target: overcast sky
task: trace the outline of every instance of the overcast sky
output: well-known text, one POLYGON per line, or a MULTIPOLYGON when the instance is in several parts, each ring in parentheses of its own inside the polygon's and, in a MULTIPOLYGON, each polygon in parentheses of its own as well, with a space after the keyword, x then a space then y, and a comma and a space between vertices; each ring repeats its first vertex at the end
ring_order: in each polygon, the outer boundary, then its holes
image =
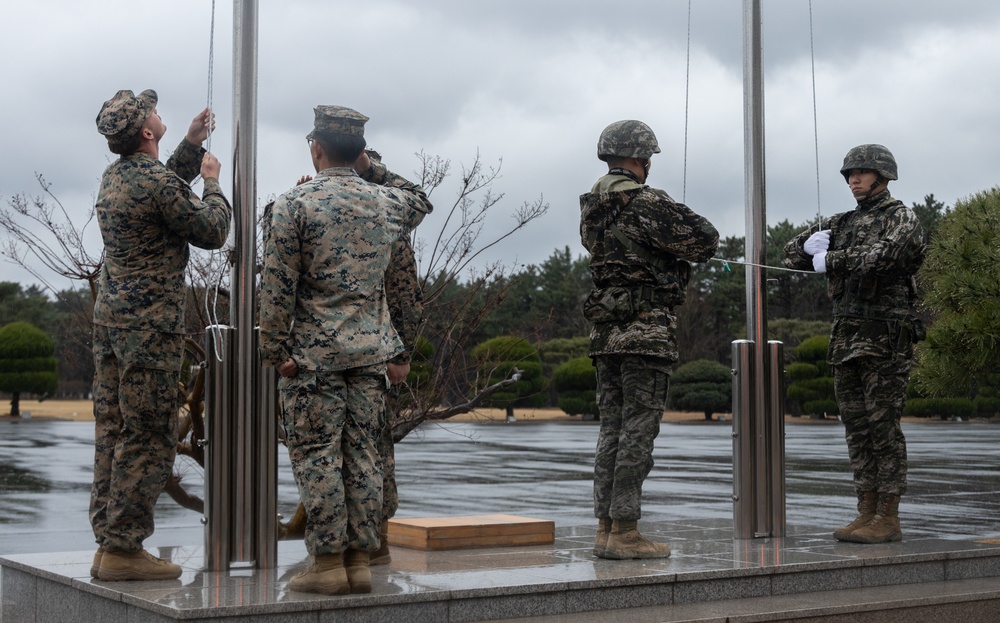
MULTIPOLYGON (((479 154, 486 164, 503 164, 495 190, 506 195, 489 220, 482 240, 509 227, 515 208, 543 196, 551 211, 482 259, 536 265, 564 246, 579 256, 578 199, 607 168, 596 157, 596 139, 607 123, 626 118, 642 119, 655 130, 663 152, 654 158, 649 181, 712 220, 723 235, 744 235, 743 0, 692 0, 688 73, 688 0, 645 0, 617 3, 593 0, 366 0, 259 0, 258 196, 264 201, 288 189, 301 174, 312 173, 305 140, 317 104, 345 104, 371 117, 365 135, 391 169, 413 180, 420 150, 452 160, 454 170, 479 154), (685 122, 685 81, 690 85, 685 122)), ((861 143, 883 143, 896 155, 901 179, 890 186, 894 196, 911 205, 932 193, 947 204, 1000 183, 1000 3, 977 0, 812 0, 817 126, 814 121, 809 0, 763 0, 764 31, 767 221, 802 223, 819 211, 828 216, 854 205, 838 170, 848 148, 861 143)), ((160 146, 164 160, 207 101, 212 0, 134 1, 33 0, 6 5, 0 25, 0 138, 0 192, 5 202, 15 193, 39 194, 34 173, 43 173, 69 212, 82 224, 111 156, 94 123, 101 104, 120 89, 156 89, 168 132, 160 146)), ((232 1, 218 0, 215 11, 213 101, 218 123, 211 147, 223 163, 223 188, 232 188, 232 1)), ((455 187, 446 186, 431 196, 440 211, 426 219, 420 235, 429 237, 440 228, 455 187)), ((5 262, 0 279, 31 282, 29 275, 5 262)), ((101 249, 95 223, 87 231, 96 255, 101 249)))

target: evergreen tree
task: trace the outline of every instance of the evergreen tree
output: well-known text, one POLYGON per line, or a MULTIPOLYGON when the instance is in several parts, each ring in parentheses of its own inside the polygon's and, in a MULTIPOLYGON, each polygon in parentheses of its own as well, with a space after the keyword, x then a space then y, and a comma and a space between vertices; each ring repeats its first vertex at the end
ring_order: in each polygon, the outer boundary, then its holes
MULTIPOLYGON (((569 338, 557 338, 542 343, 539 347, 539 355, 543 365, 542 373, 545 378, 553 378, 554 371, 561 365, 572 359, 583 357, 587 357, 590 341, 588 335, 569 338)), ((559 395, 554 383, 549 388, 549 406, 559 406, 559 395)))
POLYGON ((39 286, 33 284, 25 288, 20 284, 13 282, 0 282, 0 326, 18 321, 29 322, 51 335, 60 323, 57 311, 51 300, 39 286))
POLYGON ((710 420, 715 412, 732 412, 732 373, 730 368, 715 361, 705 360, 695 360, 677 368, 671 378, 669 401, 670 406, 681 411, 698 411, 703 412, 706 420, 710 420))
MULTIPOLYGON (((832 318, 832 305, 827 294, 827 281, 822 274, 795 272, 784 270, 766 270, 769 315, 773 318, 785 318, 809 321, 821 321, 830 322, 832 318)), ((809 227, 809 223, 793 226, 787 219, 768 228, 766 251, 766 263, 770 266, 781 267, 784 254, 784 246, 795 236, 809 227)))
POLYGON ((922 304, 932 313, 933 323, 927 331, 927 341, 917 344, 917 366, 914 372, 914 379, 919 390, 927 396, 950 396, 975 398, 982 387, 1000 388, 1000 367, 1000 186, 957 202, 953 209, 942 217, 931 240, 926 258, 918 274, 923 294, 922 304))
POLYGON ((483 388, 511 377, 515 369, 520 371, 516 383, 490 394, 482 403, 491 407, 505 409, 508 421, 514 421, 514 408, 537 407, 545 405, 547 401, 546 381, 542 375, 542 365, 537 349, 524 339, 514 336, 499 336, 482 343, 473 348, 471 354, 477 366, 479 381, 475 389, 476 393, 483 388))
POLYGON ((7 392, 12 395, 10 416, 20 416, 19 402, 21 393, 35 394, 43 397, 55 391, 58 383, 56 360, 53 356, 55 346, 53 340, 45 332, 26 322, 14 322, 0 328, 0 391, 7 392))
POLYGON ((570 359, 556 367, 552 376, 552 383, 558 394, 558 407, 569 415, 583 415, 585 419, 597 419, 599 415, 596 399, 597 383, 596 369, 591 358, 586 356, 570 359))
POLYGON ((942 218, 948 213, 949 209, 944 203, 936 200, 933 194, 925 195, 924 203, 914 203, 911 207, 919 220, 925 232, 926 239, 929 241, 932 235, 936 230, 942 218))
POLYGON ((793 415, 806 414, 821 416, 828 414, 835 415, 839 413, 836 401, 831 367, 826 360, 829 341, 828 335, 818 335, 802 341, 795 349, 797 361, 787 366, 787 375, 791 382, 786 389, 786 395, 793 415))

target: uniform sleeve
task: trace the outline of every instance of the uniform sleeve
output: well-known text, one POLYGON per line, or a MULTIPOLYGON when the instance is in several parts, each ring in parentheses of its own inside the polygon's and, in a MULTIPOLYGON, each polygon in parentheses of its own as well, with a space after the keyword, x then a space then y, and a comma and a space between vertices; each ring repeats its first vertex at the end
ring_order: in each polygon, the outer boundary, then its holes
POLYGON ((261 278, 259 311, 260 339, 259 348, 262 364, 276 366, 288 359, 291 353, 289 341, 299 279, 301 262, 299 237, 291 203, 282 197, 274 202, 271 214, 270 234, 264 248, 263 269, 261 278))
POLYGON ((672 254, 681 259, 693 262, 705 262, 717 252, 719 238, 718 230, 709 221, 686 206, 676 202, 663 190, 647 188, 634 198, 619 220, 619 227, 628 238, 655 250, 672 254))
POLYGON ((386 166, 376 159, 372 159, 370 168, 360 176, 367 182, 381 186, 387 195, 399 205, 400 209, 398 213, 403 235, 415 228, 423 219, 426 215, 432 212, 433 207, 422 187, 388 170, 386 166))
POLYGON ((390 263, 385 274, 385 290, 391 323, 404 344, 404 351, 391 359, 392 363, 401 364, 408 363, 411 359, 422 315, 422 294, 419 284, 414 253, 408 238, 404 237, 394 243, 390 263))
POLYGON ((202 249, 219 249, 225 244, 228 234, 232 208, 222 192, 219 181, 213 177, 204 180, 204 198, 200 200, 185 182, 175 175, 168 175, 158 190, 158 203, 166 226, 189 243, 202 249))
POLYGON ((806 253, 803 248, 804 243, 810 236, 823 228, 822 226, 814 225, 795 236, 786 243, 783 249, 783 256, 782 263, 785 267, 797 270, 813 270, 813 266, 812 255, 806 253))
POLYGON ((194 145, 183 138, 176 150, 171 155, 168 159, 166 164, 167 168, 177 174, 181 179, 190 184, 196 178, 200 172, 201 163, 206 150, 199 146, 194 145))
POLYGON ((888 215, 885 226, 878 235, 857 243, 846 249, 834 249, 827 253, 827 269, 831 274, 842 275, 851 274, 864 275, 893 274, 901 272, 913 272, 922 262, 926 247, 923 229, 917 217, 911 209, 901 206, 888 215))

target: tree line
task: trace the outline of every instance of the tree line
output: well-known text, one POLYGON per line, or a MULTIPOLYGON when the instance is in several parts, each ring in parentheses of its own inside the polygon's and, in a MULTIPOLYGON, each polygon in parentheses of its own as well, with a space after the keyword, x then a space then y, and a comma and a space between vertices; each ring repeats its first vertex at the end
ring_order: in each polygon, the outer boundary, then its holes
MULTIPOLYGON (((587 337, 590 328, 580 309, 592 286, 587 257, 566 247, 554 250, 542 263, 523 266, 517 271, 494 270, 463 277, 443 268, 437 273, 425 272, 421 279, 427 296, 422 335, 433 343, 434 337, 466 330, 461 346, 474 370, 472 348, 500 336, 516 336, 538 347, 552 341, 587 337)), ((741 236, 722 238, 715 260, 693 266, 686 304, 678 308, 678 340, 682 363, 705 359, 728 364, 732 340, 745 338, 746 275, 743 263, 745 238, 741 236)), ((17 321, 29 321, 53 337, 59 366, 59 396, 79 396, 87 394, 93 371, 90 342, 91 289, 62 290, 51 296, 39 286, 0 282, 0 326, 17 321)), ((786 343, 786 352, 793 353, 799 341, 827 331, 831 318, 831 306, 826 294, 826 280, 820 275, 780 270, 783 244, 811 223, 794 224, 786 220, 766 228, 766 265, 765 277, 770 334, 786 343)), ((206 298, 210 299, 216 317, 228 317, 228 292, 213 291, 208 278, 192 279, 188 319, 189 330, 199 339, 206 324, 213 322, 206 313, 206 298)), ((913 205, 929 235, 949 209, 930 194, 923 203, 913 205)), ((468 388, 452 387, 452 393, 467 394, 468 388)), ((432 344, 439 351, 442 344, 432 344)))
MULTIPOLYGON (((505 196, 492 190, 500 168, 485 165, 477 155, 470 166, 461 166, 461 183, 453 201, 445 203, 446 223, 460 223, 413 242, 421 265, 425 312, 420 347, 425 354, 420 391, 411 391, 406 403, 414 414, 400 428, 399 437, 425 419, 440 419, 483 403, 477 393, 487 379, 499 383, 495 370, 482 370, 509 356, 472 352, 481 344, 503 337, 518 338, 538 349, 543 384, 533 390, 554 407, 559 401, 552 379, 557 365, 585 354, 589 326, 580 309, 592 285, 586 256, 558 248, 543 262, 514 268, 499 263, 477 269, 470 268, 481 251, 500 242, 548 211, 542 199, 514 209, 515 225, 495 240, 482 242, 478 238, 484 216, 498 206, 505 196)), ((82 248, 82 228, 57 219, 68 214, 40 175, 44 197, 17 196, 8 202, 12 209, 0 213, 0 223, 8 232, 8 242, 0 251, 7 259, 24 265, 25 247, 55 273, 86 283, 79 289, 60 290, 9 283, 0 283, 0 326, 21 320, 29 321, 53 337, 59 368, 58 396, 86 396, 94 370, 90 348, 90 313, 101 257, 82 248), (26 218, 48 228, 56 242, 47 244, 20 221, 26 218)), ((745 237, 732 236, 722 239, 714 260, 693 266, 686 304, 678 308, 678 343, 682 364, 703 360, 728 366, 732 341, 746 337, 746 272, 743 265, 745 237)), ((784 341, 788 363, 795 362, 797 345, 810 338, 828 333, 832 317, 823 276, 781 269, 782 248, 789 239, 812 223, 784 221, 767 227, 765 242, 765 282, 769 338, 784 341)), ((194 256, 188 274, 190 292, 187 324, 196 342, 202 339, 204 326, 229 317, 225 254, 194 256)), ((914 374, 923 394, 938 395, 960 388, 971 398, 999 384, 987 375, 978 375, 973 384, 934 385, 934 379, 948 378, 941 366, 982 368, 982 361, 956 363, 940 356, 949 349, 932 329, 931 339, 917 351, 929 363, 914 374)), ((968 209, 954 210, 929 195, 912 205, 930 240, 944 220, 968 209)), ((451 174, 451 161, 421 153, 422 170, 417 173, 429 195, 451 174)), ((977 240, 988 249, 990 220, 980 218, 975 239, 964 229, 949 228, 948 239, 967 245, 977 240)), ((955 287, 954 279, 936 280, 930 274, 948 273, 933 259, 922 273, 921 284, 932 283, 935 289, 955 287)), ((932 328, 941 298, 929 297, 920 314, 932 328)), ((972 335, 988 334, 991 318, 980 318, 972 335)), ((962 316, 971 305, 986 311, 993 307, 967 303, 951 315, 962 316)), ((977 353, 985 351, 988 342, 982 338, 968 348, 977 353)), ((996 188, 979 197, 985 204, 995 201, 996 188)), ((971 280, 981 279, 982 265, 968 270, 971 280)), ((947 262, 961 261, 963 250, 953 250, 947 262)))

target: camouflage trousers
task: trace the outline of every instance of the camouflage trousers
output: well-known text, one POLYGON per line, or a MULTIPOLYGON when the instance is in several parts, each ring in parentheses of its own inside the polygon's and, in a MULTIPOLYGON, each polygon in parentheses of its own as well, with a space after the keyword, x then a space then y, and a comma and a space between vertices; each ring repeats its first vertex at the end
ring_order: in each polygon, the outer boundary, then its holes
POLYGON ((385 405, 378 443, 379 462, 383 478, 381 516, 383 520, 392 518, 396 514, 399 504, 398 492, 395 475, 394 443, 392 433, 392 421, 395 411, 397 401, 395 397, 396 388, 390 388, 385 398, 385 405))
POLYGON ((652 452, 666 405, 671 363, 661 358, 632 355, 602 355, 596 357, 598 384, 597 402, 600 414, 600 429, 596 451, 594 487, 595 517, 623 520, 638 520, 641 515, 641 494, 643 482, 653 467, 652 452))
POLYGON ((279 379, 278 385, 284 429, 293 473, 307 517, 305 539, 306 548, 312 555, 336 553, 351 549, 378 551, 382 482, 377 446, 384 412, 385 368, 383 364, 332 372, 318 372, 301 369, 296 377, 279 379))
POLYGON ((905 401, 911 361, 904 358, 859 357, 834 366, 835 392, 845 432, 856 492, 875 491, 885 494, 903 495, 906 491, 907 459, 906 445, 900 422, 905 401))
POLYGON ((142 543, 154 531, 154 506, 172 470, 177 446, 177 421, 180 398, 178 388, 183 349, 183 335, 117 329, 94 325, 93 348, 96 367, 94 385, 95 450, 94 472, 90 506, 90 519, 97 544, 108 549, 133 552, 142 549, 142 543))

